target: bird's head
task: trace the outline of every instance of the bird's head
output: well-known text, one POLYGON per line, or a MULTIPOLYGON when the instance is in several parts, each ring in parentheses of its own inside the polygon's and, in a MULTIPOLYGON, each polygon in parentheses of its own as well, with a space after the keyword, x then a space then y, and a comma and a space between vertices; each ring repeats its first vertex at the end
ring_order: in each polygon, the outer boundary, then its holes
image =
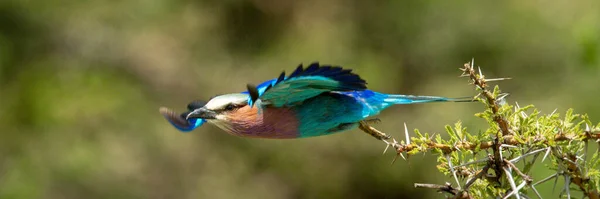
POLYGON ((248 95, 240 93, 234 93, 232 94, 227 94, 214 97, 209 101, 202 107, 197 108, 188 113, 186 117, 187 120, 199 118, 215 124, 220 127, 223 127, 219 124, 225 124, 230 123, 231 118, 234 118, 241 108, 248 106, 248 95))
MULTIPOLYGON (((248 94, 235 93, 233 94, 227 94, 214 97, 207 102, 198 100, 189 103, 187 106, 188 111, 179 114, 169 108, 161 107, 160 110, 161 114, 176 128, 184 132, 189 132, 201 126, 206 122, 210 122, 222 128, 231 126, 232 118, 236 118, 247 116, 250 110, 247 105, 248 101, 248 94), (241 111, 239 110, 243 107, 246 107, 241 111)), ((224 128, 225 130, 229 130, 229 128, 224 128)))

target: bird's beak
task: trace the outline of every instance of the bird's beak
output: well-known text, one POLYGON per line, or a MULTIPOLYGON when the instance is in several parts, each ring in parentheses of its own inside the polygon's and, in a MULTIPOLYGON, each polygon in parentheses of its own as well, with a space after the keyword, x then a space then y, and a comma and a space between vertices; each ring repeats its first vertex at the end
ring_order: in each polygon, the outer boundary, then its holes
POLYGON ((186 116, 186 120, 192 118, 211 119, 216 119, 216 117, 217 113, 211 110, 210 110, 203 107, 194 110, 191 112, 186 116))

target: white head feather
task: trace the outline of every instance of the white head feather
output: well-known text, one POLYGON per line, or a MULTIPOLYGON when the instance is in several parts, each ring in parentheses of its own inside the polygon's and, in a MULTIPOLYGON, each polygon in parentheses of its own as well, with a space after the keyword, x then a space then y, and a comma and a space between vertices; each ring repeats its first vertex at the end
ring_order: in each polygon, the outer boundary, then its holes
POLYGON ((238 93, 234 93, 232 94, 228 94, 217 96, 211 99, 204 107, 210 110, 216 111, 225 109, 227 106, 231 104, 236 105, 242 105, 247 104, 248 96, 247 94, 238 93))

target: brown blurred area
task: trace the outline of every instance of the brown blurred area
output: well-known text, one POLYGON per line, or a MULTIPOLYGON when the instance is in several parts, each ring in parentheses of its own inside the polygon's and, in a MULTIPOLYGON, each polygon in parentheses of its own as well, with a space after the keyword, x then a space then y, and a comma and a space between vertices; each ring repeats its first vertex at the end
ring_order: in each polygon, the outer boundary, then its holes
MULTIPOLYGON (((434 155, 421 155, 390 165, 393 154, 380 155, 385 145, 358 130, 327 136, 293 140, 248 139, 231 136, 208 124, 191 133, 181 133, 167 123, 157 111, 161 105, 182 111, 190 100, 208 98, 215 95, 243 91, 247 83, 257 83, 276 77, 282 70, 291 71, 299 64, 316 61, 352 68, 369 82, 369 88, 381 92, 454 97, 475 95, 474 90, 460 74, 459 67, 473 58, 487 77, 513 77, 500 83, 502 90, 511 93, 508 103, 534 104, 544 113, 574 108, 576 112, 588 113, 593 121, 600 121, 600 105, 596 100, 600 78, 600 1, 589 0, 541 2, 512 0, 498 2, 444 1, 341 1, 214 0, 82 1, 74 0, 40 1, 4 0, 0 2, 0 198, 20 199, 39 198, 60 199, 83 198, 340 198, 441 198, 435 191, 413 189, 414 182, 443 183, 452 180, 438 173, 434 155)), ((378 129, 403 139, 403 123, 422 132, 444 133, 444 125, 461 121, 472 131, 486 127, 484 121, 472 116, 483 109, 481 104, 446 103, 397 106, 383 112, 378 129)), ((552 199, 552 184, 539 190, 552 199)))

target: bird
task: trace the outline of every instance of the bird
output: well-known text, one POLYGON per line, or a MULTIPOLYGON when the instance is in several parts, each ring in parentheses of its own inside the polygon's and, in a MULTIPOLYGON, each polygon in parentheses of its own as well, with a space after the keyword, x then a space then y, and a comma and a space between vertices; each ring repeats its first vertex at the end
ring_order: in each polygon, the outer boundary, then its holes
POLYGON ((160 107, 159 111, 171 125, 183 132, 189 132, 207 123, 212 124, 232 135, 250 138, 284 139, 307 138, 328 135, 351 130, 357 128, 380 140, 387 140, 390 136, 370 126, 380 121, 376 116, 382 111, 394 105, 402 105, 435 102, 463 102, 474 101, 472 97, 447 98, 449 97, 394 94, 377 92, 367 88, 367 82, 350 69, 334 65, 322 65, 318 62, 312 62, 305 68, 302 63, 288 76, 284 71, 276 78, 263 82, 256 86, 248 83, 244 91, 220 95, 211 98, 207 101, 195 100, 187 104, 187 111, 179 114, 170 108, 160 107))

